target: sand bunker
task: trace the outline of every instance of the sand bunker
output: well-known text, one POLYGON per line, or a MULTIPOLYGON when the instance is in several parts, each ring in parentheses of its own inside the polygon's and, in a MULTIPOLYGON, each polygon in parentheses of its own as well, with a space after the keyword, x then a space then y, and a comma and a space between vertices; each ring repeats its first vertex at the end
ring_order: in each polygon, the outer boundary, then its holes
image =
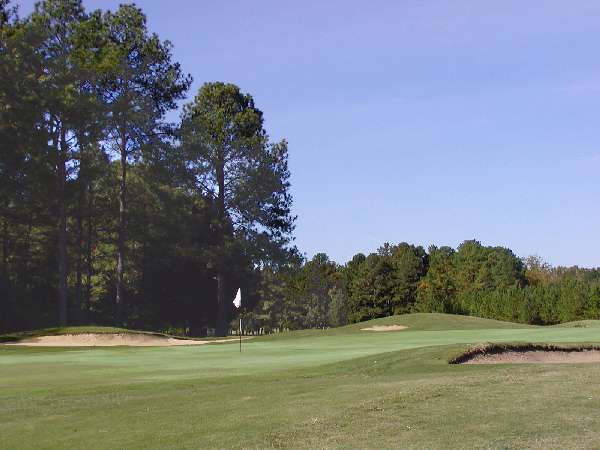
POLYGON ((24 339, 17 342, 6 343, 5 345, 12 345, 50 347, 82 347, 105 346, 165 346, 200 345, 212 343, 219 343, 239 340, 236 338, 217 340, 202 340, 180 339, 157 335, 147 334, 124 333, 120 334, 88 333, 86 334, 61 335, 53 336, 46 336, 24 339))
POLYGON ((407 328, 406 326, 398 325, 378 325, 366 328, 362 328, 361 331, 374 331, 378 332, 385 331, 398 331, 403 330, 407 328))
POLYGON ((600 362, 600 350, 592 349, 587 350, 568 351, 548 350, 536 350, 516 351, 512 350, 496 353, 488 353, 476 354, 461 362, 463 364, 500 364, 533 363, 543 364, 552 363, 596 363, 600 362))

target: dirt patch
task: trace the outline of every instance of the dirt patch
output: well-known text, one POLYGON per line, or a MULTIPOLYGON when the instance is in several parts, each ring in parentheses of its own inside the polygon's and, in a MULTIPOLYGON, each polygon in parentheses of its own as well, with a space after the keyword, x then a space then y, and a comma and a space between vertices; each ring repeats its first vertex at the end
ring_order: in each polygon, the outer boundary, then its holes
POLYGON ((44 336, 24 339, 17 342, 6 343, 5 345, 36 346, 43 347, 82 347, 105 346, 175 346, 198 345, 236 341, 238 338, 225 339, 219 340, 202 340, 180 339, 164 336, 148 334, 122 333, 117 334, 103 333, 87 333, 85 334, 62 335, 52 336, 44 336))
POLYGON ((575 347, 538 344, 508 345, 486 344, 481 344, 471 348, 450 362, 453 364, 517 364, 521 363, 536 364, 544 364, 561 363, 565 364, 584 363, 600 363, 600 348, 595 346, 575 347))
POLYGON ((407 328, 406 326, 398 325, 377 325, 370 327, 366 328, 362 328, 361 331, 374 331, 378 332, 387 331, 399 331, 403 330, 407 328))

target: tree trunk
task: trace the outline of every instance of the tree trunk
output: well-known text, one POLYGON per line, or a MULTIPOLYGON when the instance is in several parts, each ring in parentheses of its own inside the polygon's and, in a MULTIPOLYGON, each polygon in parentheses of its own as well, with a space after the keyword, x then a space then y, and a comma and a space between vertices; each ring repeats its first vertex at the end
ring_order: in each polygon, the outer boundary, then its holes
POLYGON ((86 262, 86 287, 85 306, 84 308, 86 319, 89 319, 88 314, 90 310, 91 301, 91 297, 93 266, 92 258, 93 240, 93 194, 94 194, 91 180, 88 180, 88 212, 87 235, 86 262))
POLYGON ((3 228, 2 251, 2 256, 3 270, 5 270, 5 273, 8 274, 8 243, 9 239, 8 234, 8 221, 5 217, 3 220, 3 228))
POLYGON ((77 314, 77 322, 82 325, 83 322, 82 287, 82 277, 83 241, 83 205, 82 207, 83 199, 83 189, 80 185, 77 210, 77 251, 76 274, 76 282, 75 303, 77 314))
POLYGON ((217 263, 217 319, 216 336, 226 336, 227 332, 225 296, 224 253, 225 231, 226 226, 225 219, 225 195, 224 172, 225 165, 224 160, 224 150, 221 151, 218 157, 216 172, 216 176, 218 184, 217 213, 220 250, 217 263))
POLYGON ((59 325, 63 327, 67 325, 67 218, 66 197, 66 161, 67 151, 66 132, 64 124, 61 124, 60 142, 57 148, 57 162, 58 188, 58 211, 59 215, 58 232, 58 254, 59 284, 58 288, 59 300, 58 305, 59 325))
POLYGON ((225 318, 226 317, 225 298, 224 294, 225 292, 225 276, 219 268, 219 272, 217 275, 217 319, 216 336, 227 336, 227 326, 225 318))
POLYGON ((125 237, 126 225, 126 184, 127 162, 127 143, 125 133, 122 131, 120 146, 120 162, 121 174, 119 196, 119 212, 118 235, 117 275, 116 290, 116 321, 117 325, 123 325, 124 298, 123 279, 126 235, 125 237))
POLYGON ((2 309, 0 320, 0 332, 7 331, 12 327, 14 327, 14 323, 11 323, 11 318, 14 318, 14 311, 13 306, 14 304, 9 286, 8 253, 8 222, 6 217, 2 217, 2 265, 0 269, 0 306, 2 309))

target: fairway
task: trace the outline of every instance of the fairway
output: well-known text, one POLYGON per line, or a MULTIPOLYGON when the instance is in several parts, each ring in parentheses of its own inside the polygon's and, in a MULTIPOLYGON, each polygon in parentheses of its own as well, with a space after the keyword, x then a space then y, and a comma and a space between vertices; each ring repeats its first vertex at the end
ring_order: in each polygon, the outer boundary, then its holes
POLYGON ((595 322, 569 327, 532 327, 463 317, 427 314, 382 318, 366 324, 403 324, 410 327, 403 331, 381 332, 359 331, 365 323, 332 330, 291 333, 245 341, 241 355, 236 343, 194 347, 37 348, 0 347, 0 448, 71 448, 314 447, 426 447, 431 446, 566 447, 591 446, 600 439, 600 419, 595 412, 600 405, 600 364, 550 365, 457 366, 446 363, 472 343, 488 342, 600 342, 600 331, 595 322))

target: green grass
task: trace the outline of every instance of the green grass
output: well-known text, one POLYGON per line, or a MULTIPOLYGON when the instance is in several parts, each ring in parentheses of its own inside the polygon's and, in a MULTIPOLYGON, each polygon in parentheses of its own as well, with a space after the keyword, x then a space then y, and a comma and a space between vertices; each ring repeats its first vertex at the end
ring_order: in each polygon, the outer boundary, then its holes
POLYGON ((508 329, 529 328, 533 326, 529 325, 513 323, 467 316, 455 315, 436 313, 416 313, 412 314, 394 316, 370 320, 342 327, 323 330, 303 330, 290 332, 267 336, 260 339, 284 339, 315 336, 328 336, 343 335, 360 333, 363 337, 366 333, 360 329, 371 327, 378 325, 400 325, 408 327, 412 331, 431 331, 454 330, 501 329, 508 329))
POLYGON ((600 440, 600 364, 556 365, 448 365, 449 361, 474 343, 487 342, 503 343, 528 342, 565 344, 600 343, 600 329, 592 324, 585 326, 536 327, 455 316, 421 314, 388 318, 333 330, 293 332, 244 342, 244 351, 240 354, 236 343, 190 347, 115 348, 46 348, 0 347, 0 448, 68 448, 361 447, 503 447, 595 447, 600 440), (410 328, 397 332, 366 332, 359 329, 374 324, 402 324, 410 328))
POLYGON ((600 321, 598 320, 579 320, 581 321, 576 321, 555 325, 557 327, 573 327, 594 328, 600 328, 600 321))

